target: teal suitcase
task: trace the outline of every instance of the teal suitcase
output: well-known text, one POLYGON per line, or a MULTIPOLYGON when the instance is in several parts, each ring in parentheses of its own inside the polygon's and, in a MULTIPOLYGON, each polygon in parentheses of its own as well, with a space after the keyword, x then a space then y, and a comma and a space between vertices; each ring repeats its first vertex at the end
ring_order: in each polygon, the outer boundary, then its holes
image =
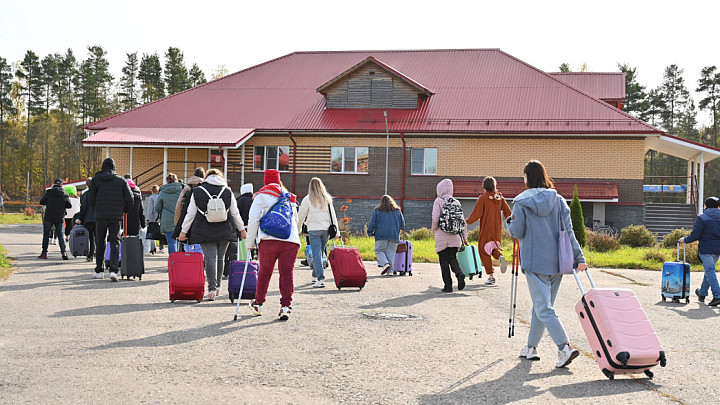
POLYGON ((466 245, 464 250, 457 253, 457 259, 461 269, 465 276, 472 279, 476 274, 478 278, 482 277, 481 261, 479 255, 477 246, 473 245, 466 245))

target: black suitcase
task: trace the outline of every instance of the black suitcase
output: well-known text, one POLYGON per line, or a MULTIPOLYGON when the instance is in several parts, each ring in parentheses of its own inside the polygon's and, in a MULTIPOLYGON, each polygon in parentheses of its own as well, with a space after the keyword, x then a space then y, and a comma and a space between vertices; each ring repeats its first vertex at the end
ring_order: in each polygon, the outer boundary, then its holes
POLYGON ((82 256, 87 256, 90 254, 89 247, 89 232, 84 226, 80 225, 75 225, 72 229, 69 237, 70 251, 73 257, 82 256))
MULTIPOLYGON (((137 277, 140 281, 144 272, 144 247, 143 240, 138 236, 126 236, 126 226, 124 226, 124 235, 121 244, 121 255, 122 259, 120 265, 120 270, 121 278, 125 277, 128 279, 137 277)), ((124 217, 124 225, 125 225, 127 214, 124 217)))

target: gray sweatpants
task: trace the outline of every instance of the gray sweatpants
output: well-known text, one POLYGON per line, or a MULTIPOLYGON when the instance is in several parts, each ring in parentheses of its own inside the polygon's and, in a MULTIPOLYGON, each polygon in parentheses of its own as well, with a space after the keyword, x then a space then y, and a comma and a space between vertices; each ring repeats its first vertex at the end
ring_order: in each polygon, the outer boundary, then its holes
POLYGON ((200 243, 203 253, 205 264, 206 279, 208 286, 208 291, 220 290, 224 267, 224 260, 229 243, 226 239, 225 240, 217 241, 200 243))
POLYGON ((386 240, 376 240, 375 243, 374 250, 377 259, 378 267, 384 267, 390 265, 391 267, 390 272, 394 269, 392 269, 398 243, 394 241, 386 240))

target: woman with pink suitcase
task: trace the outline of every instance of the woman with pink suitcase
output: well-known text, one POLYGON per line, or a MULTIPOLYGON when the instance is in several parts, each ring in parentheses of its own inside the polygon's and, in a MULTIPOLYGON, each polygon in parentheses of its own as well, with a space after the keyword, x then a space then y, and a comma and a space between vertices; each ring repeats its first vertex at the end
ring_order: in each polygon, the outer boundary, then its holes
POLYGON ((525 275, 533 304, 530 328, 527 345, 521 350, 520 357, 530 360, 540 360, 537 347, 546 328, 558 349, 558 360, 556 364, 558 368, 566 367, 579 355, 579 351, 570 346, 568 336, 553 307, 563 275, 559 270, 560 265, 558 237, 560 233, 560 224, 558 218, 564 223, 572 246, 574 265, 578 271, 584 271, 587 267, 583 253, 572 231, 569 207, 556 191, 541 162, 533 160, 524 165, 523 176, 527 189, 515 198, 512 216, 508 220, 508 229, 512 236, 520 241, 520 263, 525 275))

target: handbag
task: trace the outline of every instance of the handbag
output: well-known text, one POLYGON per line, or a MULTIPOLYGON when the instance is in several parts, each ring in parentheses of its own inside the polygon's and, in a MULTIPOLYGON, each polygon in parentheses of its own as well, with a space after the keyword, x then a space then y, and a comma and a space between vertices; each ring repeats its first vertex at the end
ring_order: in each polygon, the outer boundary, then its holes
POLYGON ((157 222, 149 222, 148 226, 147 227, 146 238, 144 239, 153 240, 161 240, 164 235, 161 233, 160 228, 160 224, 157 222))
POLYGON ((334 224, 333 219, 332 212, 330 206, 330 204, 328 204, 328 209, 330 217, 331 224, 328 228, 328 232, 329 236, 330 239, 334 239, 337 235, 337 226, 334 224))
POLYGON ((574 255, 572 246, 568 231, 565 226, 564 222, 562 219, 562 197, 558 196, 558 221, 559 225, 558 248, 559 273, 563 274, 573 274, 574 264, 574 255))
POLYGON ((396 253, 400 253, 407 252, 408 248, 407 242, 403 241, 399 242, 396 249, 396 253))

